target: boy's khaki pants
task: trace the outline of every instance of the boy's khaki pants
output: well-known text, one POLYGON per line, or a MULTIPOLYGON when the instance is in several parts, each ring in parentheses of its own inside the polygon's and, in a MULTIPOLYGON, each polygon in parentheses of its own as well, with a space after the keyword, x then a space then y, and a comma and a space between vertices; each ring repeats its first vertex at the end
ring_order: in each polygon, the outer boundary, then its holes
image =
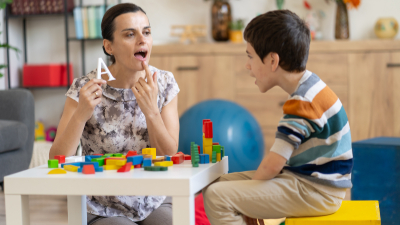
POLYGON ((212 184, 203 190, 205 211, 209 220, 212 225, 241 225, 245 224, 242 214, 251 218, 268 219, 273 219, 285 217, 319 216, 324 215, 331 214, 337 211, 341 205, 342 199, 320 192, 312 186, 297 179, 292 175, 284 172, 270 180, 263 181, 255 180, 251 180, 256 171, 245 171, 247 172, 232 173, 221 176, 217 182, 212 184))

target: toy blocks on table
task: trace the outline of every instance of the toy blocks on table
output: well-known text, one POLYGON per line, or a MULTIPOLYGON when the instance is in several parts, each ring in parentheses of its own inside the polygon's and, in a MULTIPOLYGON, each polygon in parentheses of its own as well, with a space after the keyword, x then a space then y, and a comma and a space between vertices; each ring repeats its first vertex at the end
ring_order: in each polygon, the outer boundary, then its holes
POLYGON ((138 155, 137 152, 138 151, 130 151, 126 154, 126 158, 127 157, 138 155))
POLYGON ((56 168, 57 169, 52 169, 52 170, 47 173, 49 174, 66 174, 67 173, 64 169, 56 168))
POLYGON ((95 169, 93 165, 84 165, 82 171, 83 174, 95 174, 95 169))
POLYGON ((174 157, 173 155, 171 159, 173 163, 174 164, 178 164, 183 163, 184 159, 184 155, 182 154, 177 153, 176 155, 175 153, 174 157))
POLYGON ((128 172, 130 171, 132 166, 132 162, 127 162, 126 164, 117 170, 117 172, 128 172))
POLYGON ((155 161, 154 166, 162 166, 166 167, 173 166, 173 162, 171 161, 165 161, 163 162, 156 162, 155 161))
POLYGON ((77 172, 79 168, 78 166, 70 165, 65 165, 63 168, 68 171, 73 172, 77 172))
POLYGON ((146 158, 144 159, 143 160, 143 167, 150 166, 152 165, 152 160, 150 158, 146 158))
POLYGON ((48 160, 48 168, 58 168, 58 160, 56 159, 52 159, 48 160))
POLYGON ((285 222, 286 225, 334 225, 338 224, 343 225, 381 225, 381 215, 378 201, 342 201, 341 207, 334 213, 326 216, 310 217, 287 218, 285 222))
POLYGON ((142 149, 142 154, 145 154, 152 155, 152 159, 155 159, 156 157, 156 148, 144 148, 146 149, 142 149))
POLYGON ((58 155, 53 157, 55 158, 53 159, 57 159, 59 164, 64 163, 65 163, 65 155, 58 155))
POLYGON ((191 155, 184 155, 184 160, 191 160, 191 155))
POLYGON ((127 157, 127 162, 132 162, 132 166, 133 164, 134 166, 140 164, 142 164, 144 159, 142 155, 137 155, 133 156, 127 157))
POLYGON ((145 169, 143 170, 148 171, 167 171, 168 169, 168 167, 158 166, 148 166, 143 168, 145 169))

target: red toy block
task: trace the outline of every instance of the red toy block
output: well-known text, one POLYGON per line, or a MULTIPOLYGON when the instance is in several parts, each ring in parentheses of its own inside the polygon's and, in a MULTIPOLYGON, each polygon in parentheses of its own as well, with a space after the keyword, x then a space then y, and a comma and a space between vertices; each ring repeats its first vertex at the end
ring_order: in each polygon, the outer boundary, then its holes
POLYGON ((191 160, 191 155, 184 155, 184 160, 191 160))
POLYGON ((118 168, 117 172, 128 172, 130 171, 132 166, 132 162, 129 162, 127 163, 119 169, 118 168))
POLYGON ((213 138, 213 126, 212 122, 205 122, 204 125, 204 130, 205 138, 213 138))
POLYGON ((204 128, 204 123, 207 122, 211 122, 211 120, 209 119, 203 119, 202 133, 204 133, 205 129, 204 128))
POLYGON ((218 144, 220 143, 217 142, 213 143, 213 145, 220 145, 218 144))
POLYGON ((95 170, 93 165, 91 164, 87 165, 84 165, 82 171, 83 174, 95 174, 95 170))
POLYGON ((115 160, 126 160, 126 158, 117 158, 112 157, 108 158, 105 158, 104 161, 104 165, 107 165, 107 160, 112 160, 110 159, 115 160))
POLYGON ((173 164, 178 164, 183 163, 184 159, 184 155, 183 154, 179 154, 179 153, 171 157, 171 161, 173 161, 173 164))
POLYGON ((53 159, 57 159, 59 163, 59 164, 64 163, 65 163, 65 155, 58 155, 53 157, 55 158, 53 159))
POLYGON ((178 154, 184 155, 184 153, 183 152, 179 152, 177 154, 176 152, 176 156, 178 154))
POLYGON ((126 154, 126 158, 127 157, 138 155, 137 152, 138 151, 130 151, 126 154))
POLYGON ((199 145, 198 148, 198 153, 201 154, 201 150, 199 145))
POLYGON ((141 168, 141 164, 137 164, 139 165, 135 165, 134 168, 141 168))
POLYGON ((94 154, 92 155, 99 156, 103 156, 103 154, 94 154))

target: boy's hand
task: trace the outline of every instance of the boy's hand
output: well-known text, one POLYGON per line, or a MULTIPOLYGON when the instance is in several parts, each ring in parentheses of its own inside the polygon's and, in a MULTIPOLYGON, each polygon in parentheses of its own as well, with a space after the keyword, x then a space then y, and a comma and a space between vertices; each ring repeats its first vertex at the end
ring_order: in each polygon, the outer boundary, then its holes
POLYGON ((256 225, 261 224, 259 225, 264 225, 264 223, 263 219, 256 219, 248 217, 244 215, 242 215, 246 224, 249 225, 256 225))
POLYGON ((157 79, 157 75, 156 71, 152 76, 148 66, 145 62, 141 62, 145 70, 146 74, 147 82, 142 78, 139 78, 134 87, 131 88, 136 98, 138 104, 144 115, 147 117, 147 116, 159 113, 159 110, 157 104, 158 88, 157 79))

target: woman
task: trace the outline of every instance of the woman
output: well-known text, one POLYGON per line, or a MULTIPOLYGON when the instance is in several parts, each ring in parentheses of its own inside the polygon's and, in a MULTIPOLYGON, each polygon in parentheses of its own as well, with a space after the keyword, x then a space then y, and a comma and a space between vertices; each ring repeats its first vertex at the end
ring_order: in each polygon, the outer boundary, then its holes
MULTIPOLYGON (((144 148, 151 147, 157 149, 157 155, 172 155, 176 153, 178 148, 179 128, 179 119, 177 109, 179 87, 171 73, 148 66, 152 47, 152 40, 150 24, 144 11, 134 4, 124 3, 110 8, 104 15, 101 26, 103 38, 103 51, 111 57, 112 64, 108 68, 116 80, 105 82, 109 79, 105 75, 100 79, 96 79, 96 70, 80 78, 75 79, 73 84, 66 94, 67 98, 55 141, 50 151, 50 159, 57 155, 73 156, 81 139, 84 155, 111 153, 126 153, 130 150, 136 150, 140 151, 144 148)), ((88 224, 100 225, 105 224, 138 224, 142 225, 151 224, 172 224, 171 198, 163 196, 87 196, 88 224)))

